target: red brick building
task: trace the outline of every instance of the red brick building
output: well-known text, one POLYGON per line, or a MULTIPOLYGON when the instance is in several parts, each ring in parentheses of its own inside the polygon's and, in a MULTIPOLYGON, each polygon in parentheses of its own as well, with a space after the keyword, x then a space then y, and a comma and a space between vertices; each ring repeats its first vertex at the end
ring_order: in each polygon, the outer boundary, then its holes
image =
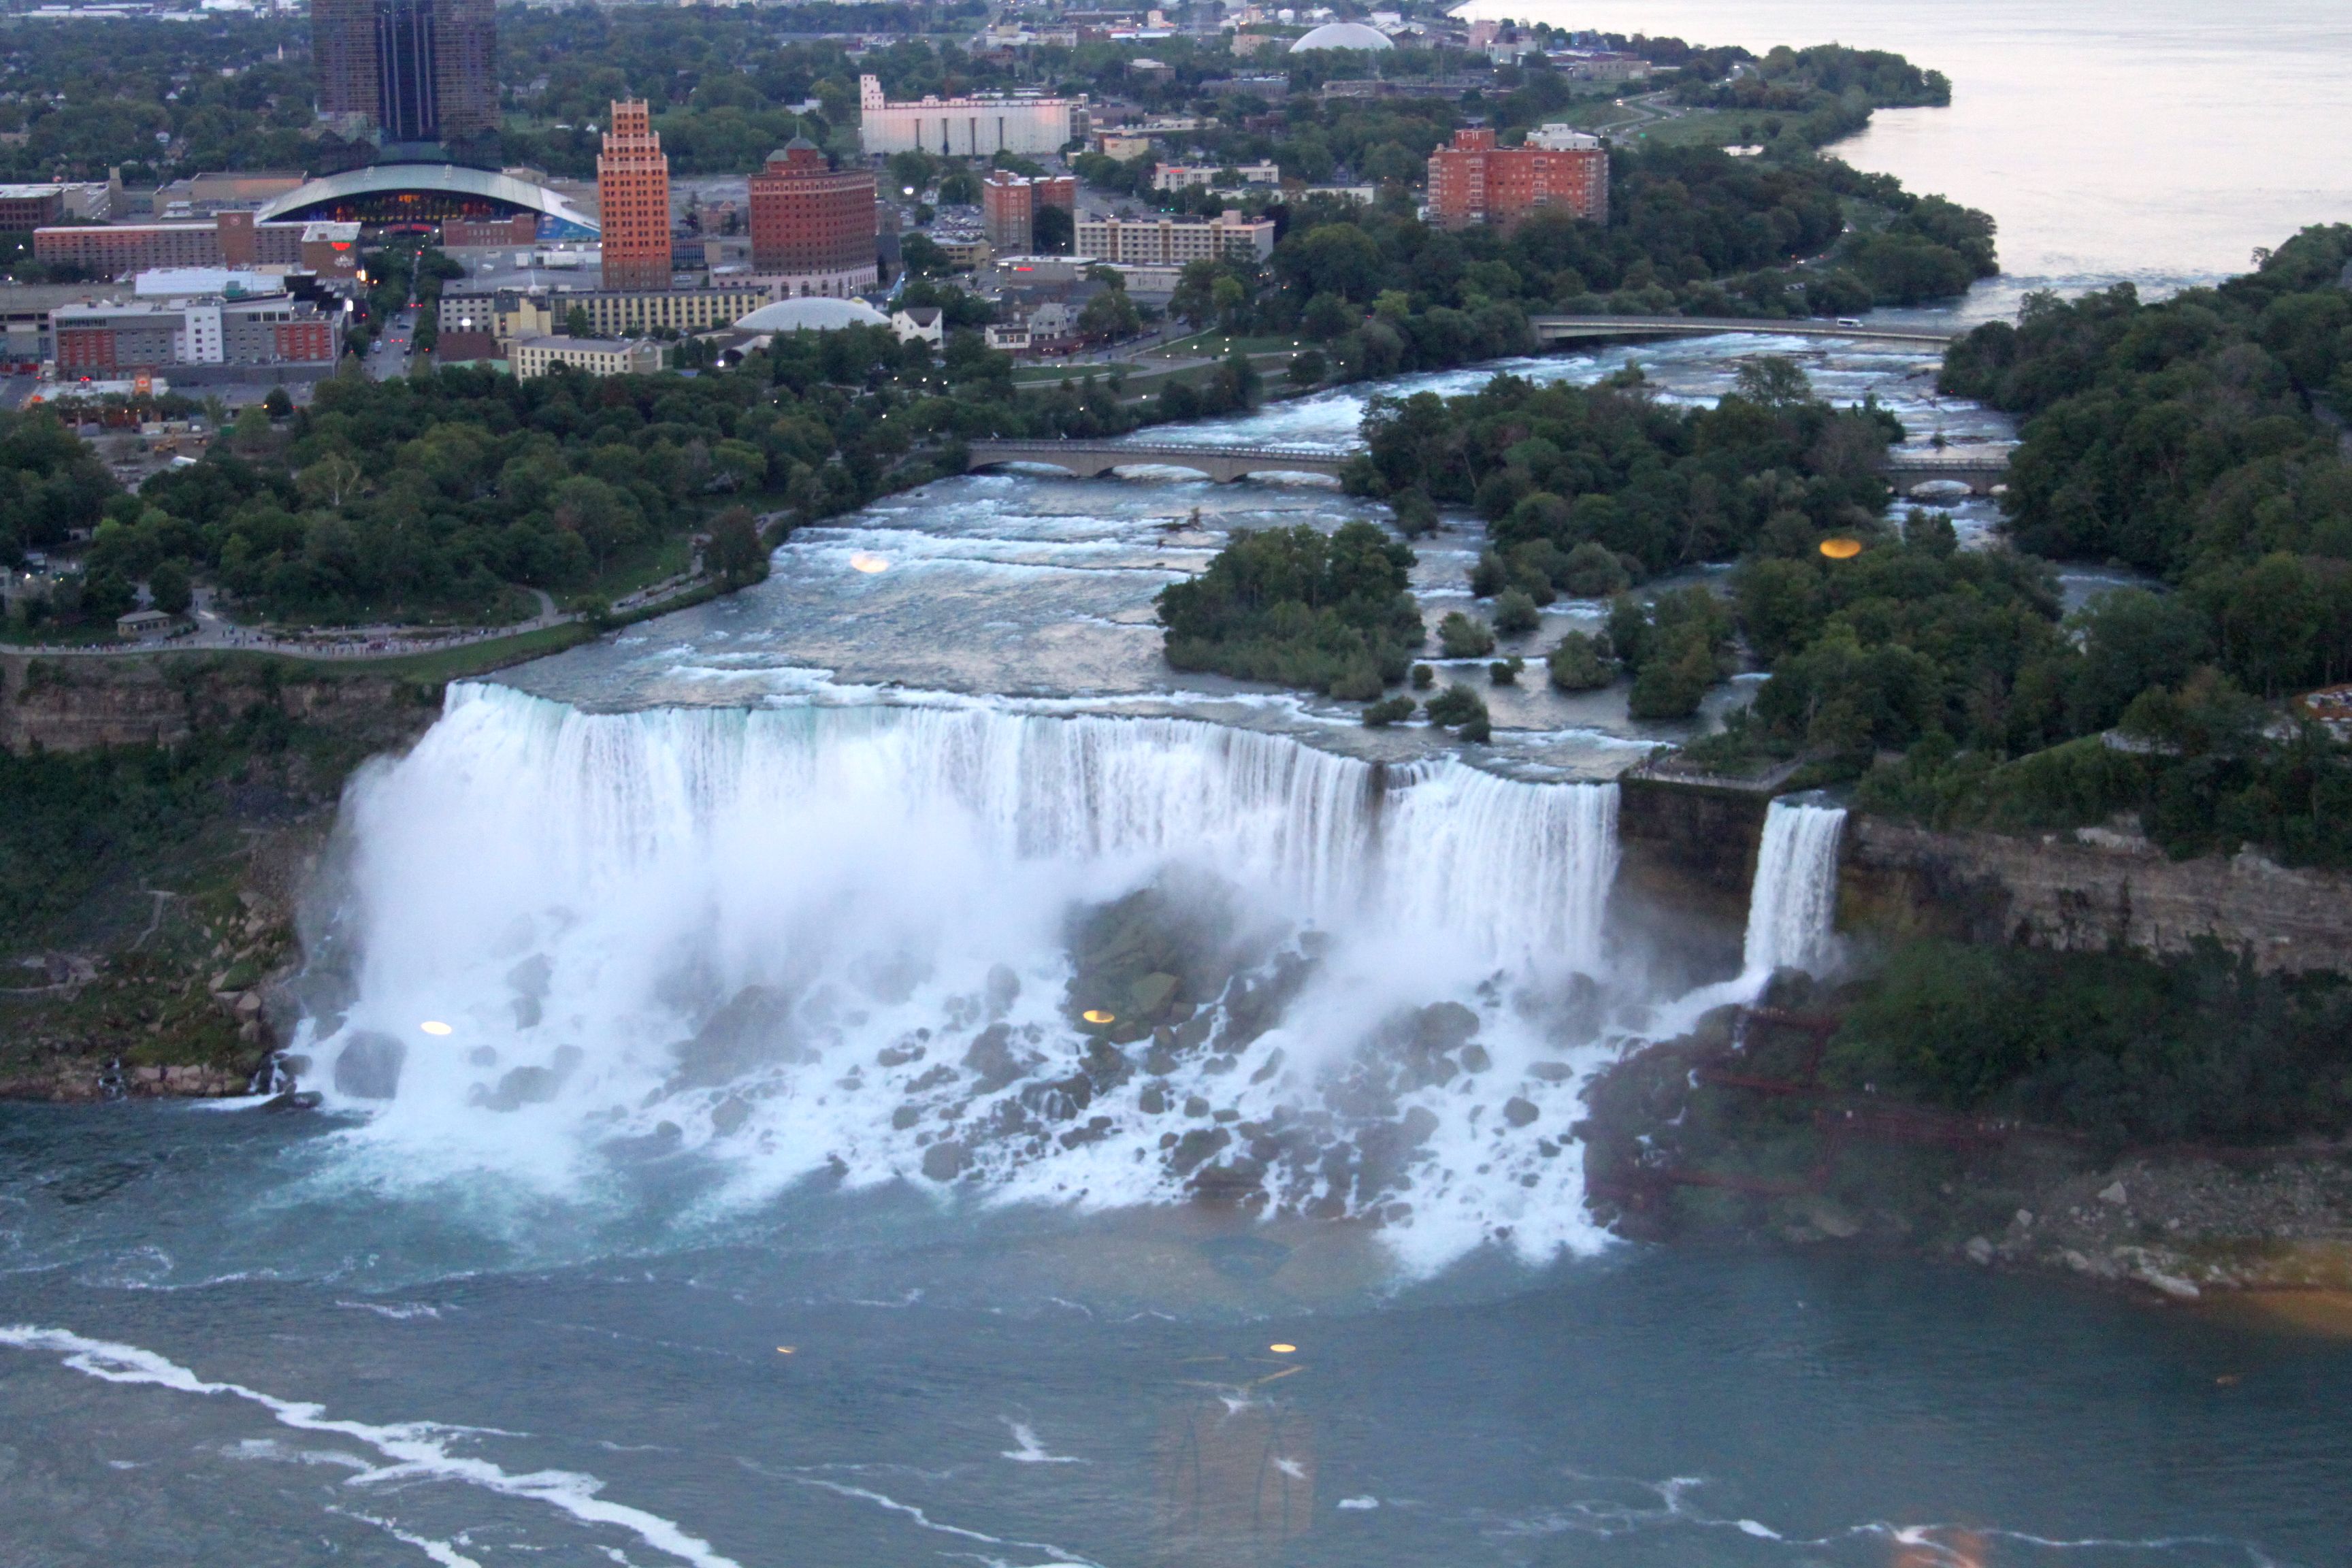
POLYGON ((1460 228, 1475 223, 1507 228, 1536 209, 1555 208, 1599 224, 1607 221, 1609 173, 1607 150, 1593 137, 1546 128, 1547 145, 1534 141, 1517 148, 1497 149, 1492 129, 1457 130, 1453 147, 1436 150, 1429 160, 1429 194, 1433 216, 1443 227, 1460 228))
POLYGON ((823 152, 805 139, 797 137, 769 157, 763 169, 751 176, 749 195, 752 270, 755 277, 778 279, 778 294, 845 297, 877 282, 876 180, 870 170, 832 168, 823 152))
POLYGON ((477 220, 445 219, 441 225, 443 247, 530 247, 536 243, 538 228, 537 215, 526 214, 508 218, 477 220))
POLYGON ((598 189, 603 253, 603 286, 607 289, 667 289, 672 282, 671 226, 668 167, 658 136, 650 130, 649 107, 644 100, 614 101, 598 163, 598 189))
POLYGON ((331 281, 350 280, 356 275, 361 225, 323 221, 256 223, 251 212, 229 212, 204 220, 115 226, 75 225, 37 228, 32 236, 37 260, 81 266, 94 277, 113 278, 154 268, 289 265, 303 267, 331 281))
POLYGON ((1033 235, 1036 212, 1043 207, 1059 207, 1076 214, 1076 179, 1072 175, 1049 176, 1029 179, 1002 171, 989 173, 982 180, 983 232, 992 252, 999 255, 1029 253, 1034 250, 1033 235))

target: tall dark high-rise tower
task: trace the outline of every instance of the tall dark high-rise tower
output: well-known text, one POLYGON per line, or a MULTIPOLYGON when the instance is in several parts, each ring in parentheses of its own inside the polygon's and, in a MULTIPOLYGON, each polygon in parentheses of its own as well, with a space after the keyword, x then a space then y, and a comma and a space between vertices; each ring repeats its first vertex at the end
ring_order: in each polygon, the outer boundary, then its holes
POLYGON ((378 127, 387 143, 435 142, 496 129, 499 114, 495 64, 494 0, 311 0, 314 63, 319 79, 319 110, 322 114, 360 116, 378 127))

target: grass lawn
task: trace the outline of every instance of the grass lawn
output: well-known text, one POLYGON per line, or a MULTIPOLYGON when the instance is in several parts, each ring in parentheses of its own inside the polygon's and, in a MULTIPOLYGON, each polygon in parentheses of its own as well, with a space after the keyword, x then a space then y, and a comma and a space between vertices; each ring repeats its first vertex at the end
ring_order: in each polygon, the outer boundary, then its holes
POLYGON ((686 572, 691 564, 691 549, 688 532, 680 531, 626 552, 614 560, 584 591, 566 597, 615 598, 686 572))

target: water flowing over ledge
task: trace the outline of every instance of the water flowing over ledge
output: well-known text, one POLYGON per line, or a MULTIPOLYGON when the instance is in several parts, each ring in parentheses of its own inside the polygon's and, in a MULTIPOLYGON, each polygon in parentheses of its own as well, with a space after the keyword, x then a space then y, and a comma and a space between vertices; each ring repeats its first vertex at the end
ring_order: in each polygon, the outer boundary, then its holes
POLYGON ((1380 1218, 1433 1265, 1486 1239, 1511 1238, 1532 1256, 1591 1243, 1570 1128, 1578 1084, 1597 1057, 1615 845, 1615 785, 1514 784, 1450 759, 1391 767, 1330 755, 1286 738, 1180 720, 1024 717, 988 709, 883 707, 583 712, 495 686, 461 686, 414 752, 362 778, 346 805, 347 881, 311 973, 307 1076, 338 1106, 375 1112, 352 1141, 376 1181, 414 1184, 488 1168, 569 1197, 608 1187, 617 1163, 701 1157, 721 1178, 714 1206, 755 1200, 818 1171, 855 1186, 908 1179, 1001 1199, 1149 1204, 1209 1189, 1297 1213, 1380 1218))

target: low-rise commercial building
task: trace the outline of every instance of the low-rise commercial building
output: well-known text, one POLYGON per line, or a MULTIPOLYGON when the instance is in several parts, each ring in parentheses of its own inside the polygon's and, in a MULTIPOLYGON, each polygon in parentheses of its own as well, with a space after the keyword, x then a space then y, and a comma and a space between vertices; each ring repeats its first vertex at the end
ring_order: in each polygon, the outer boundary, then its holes
POLYGON ((1211 218, 1181 218, 1160 215, 1139 218, 1081 217, 1076 226, 1076 248, 1115 264, 1181 265, 1194 260, 1233 258, 1261 261, 1270 257, 1276 238, 1271 218, 1247 218, 1236 210, 1211 218))
POLYGON ((747 281, 740 284, 700 289, 624 290, 575 290, 473 289, 444 291, 438 305, 437 324, 441 331, 488 331, 501 341, 554 334, 564 328, 575 308, 585 315, 590 336, 617 338, 641 336, 660 328, 686 334, 726 326, 776 297, 771 286, 747 281))
MULTIPOLYGON (((1216 165, 1160 164, 1154 170, 1153 187, 1160 191, 1174 191, 1213 185, 1225 168, 1216 165)), ((1241 184, 1278 185, 1281 182, 1280 167, 1271 160, 1256 163, 1232 166, 1241 184)))
POLYGON ((594 376, 654 374, 667 367, 667 347, 659 342, 551 336, 517 340, 509 345, 509 357, 515 376, 527 379, 545 374, 555 365, 566 365, 594 376))
POLYGON ((65 186, 58 184, 0 184, 0 232, 25 233, 57 222, 65 211, 65 186))
POLYGON ((62 377, 99 376, 122 369, 206 365, 303 369, 332 367, 339 354, 337 322, 311 302, 281 296, 254 300, 226 300, 215 296, 183 300, 113 301, 62 306, 53 311, 51 331, 58 375, 62 377))
POLYGON ((211 218, 181 222, 37 227, 33 232, 35 258, 46 263, 76 265, 98 277, 115 278, 155 268, 298 266, 335 282, 356 278, 361 225, 318 221, 256 223, 252 212, 223 212, 211 218))

